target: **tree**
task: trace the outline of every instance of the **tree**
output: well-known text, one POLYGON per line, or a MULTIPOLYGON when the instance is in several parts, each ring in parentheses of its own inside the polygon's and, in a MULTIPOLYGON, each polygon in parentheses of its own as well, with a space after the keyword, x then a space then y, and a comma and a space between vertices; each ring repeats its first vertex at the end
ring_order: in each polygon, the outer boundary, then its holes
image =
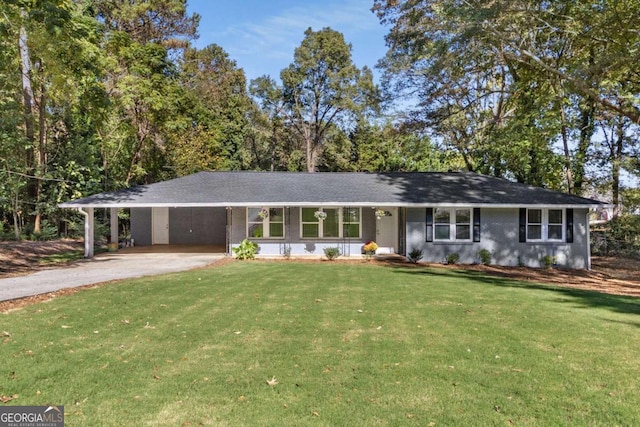
POLYGON ((462 157, 451 150, 447 150, 437 146, 425 135, 410 131, 390 122, 381 125, 360 121, 350 136, 353 146, 353 162, 357 171, 374 172, 398 172, 458 170, 464 168, 462 157))
POLYGON ((170 173, 165 168, 165 153, 168 139, 164 127, 175 112, 175 99, 171 96, 178 93, 177 70, 170 54, 182 52, 197 35, 198 15, 187 15, 185 0, 121 0, 115 1, 97 0, 92 4, 96 18, 103 23, 105 31, 104 48, 109 58, 105 73, 104 84, 110 98, 112 107, 100 130, 105 172, 110 181, 106 186, 113 188, 139 183, 148 183, 169 177, 170 173))
POLYGON ((186 49, 181 65, 179 76, 181 94, 175 95, 180 105, 176 110, 176 116, 168 124, 171 131, 168 135, 168 159, 178 176, 206 169, 240 169, 244 163, 242 152, 247 125, 246 111, 251 107, 246 88, 246 79, 244 73, 220 46, 210 45, 201 50, 190 48, 186 49))
MULTIPOLYGON (((470 169, 477 167, 478 161, 487 163, 493 174, 508 176, 518 170, 504 168, 510 146, 496 143, 507 130, 511 141, 530 141, 520 152, 531 153, 530 159, 543 159, 556 139, 562 139, 568 190, 580 193, 583 189, 584 171, 598 110, 627 118, 636 124, 640 119, 640 76, 633 70, 640 54, 634 47, 640 42, 640 35, 633 26, 640 16, 640 3, 634 1, 612 2, 576 2, 565 0, 542 2, 530 0, 484 2, 477 0, 433 0, 424 2, 375 0, 374 9, 383 23, 391 26, 387 39, 389 52, 381 64, 394 88, 413 94, 426 111, 417 113, 417 118, 459 149, 470 169)), ((543 173, 528 174, 520 178, 539 184, 545 176, 558 176, 551 168, 543 173)), ((535 165, 537 169, 556 167, 554 163, 535 165)))
MULTIPOLYGON (((0 30, 3 35, 0 45, 7 60, 7 67, 1 69, 0 82, 7 96, 2 99, 12 101, 3 103, 1 115, 8 119, 3 127, 6 146, 15 148, 5 156, 5 173, 26 180, 25 185, 12 185, 12 189, 20 189, 13 196, 12 210, 31 216, 30 224, 34 233, 38 234, 44 211, 49 204, 46 193, 63 179, 57 175, 57 164, 66 161, 60 154, 62 135, 66 133, 65 118, 73 114, 72 109, 79 104, 79 100, 100 92, 96 68, 98 53, 95 34, 96 24, 84 14, 84 8, 70 0, 49 0, 34 2, 12 0, 3 3, 1 7, 0 30), (22 124, 15 123, 17 104, 21 106, 22 124), (18 208, 18 201, 22 201, 28 209, 18 208), (16 161, 16 155, 23 156, 23 161, 16 161)), ((84 111, 84 115, 91 117, 91 111, 84 111)))
POLYGON ((342 34, 329 28, 325 28, 315 32, 310 28, 305 31, 305 38, 294 54, 294 62, 281 72, 282 86, 277 86, 274 80, 266 75, 251 82, 251 93, 262 101, 263 106, 270 108, 274 115, 279 116, 297 133, 304 143, 307 171, 312 172, 316 171, 320 153, 329 131, 334 125, 343 129, 355 121, 358 115, 377 108, 378 100, 378 91, 374 84, 371 71, 365 66, 361 71, 354 65, 351 56, 351 45, 346 43, 342 34))

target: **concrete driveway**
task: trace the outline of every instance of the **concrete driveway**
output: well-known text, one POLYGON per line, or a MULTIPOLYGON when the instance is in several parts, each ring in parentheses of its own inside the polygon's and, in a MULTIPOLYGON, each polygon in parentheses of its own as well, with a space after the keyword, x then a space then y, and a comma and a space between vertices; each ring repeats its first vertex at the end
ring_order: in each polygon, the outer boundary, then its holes
POLYGON ((68 266, 40 271, 27 275, 0 279, 0 301, 9 300, 51 292, 66 288, 72 288, 114 280, 156 275, 172 272, 183 271, 205 266, 224 258, 222 253, 162 253, 148 252, 142 253, 116 252, 100 254, 92 259, 79 261, 68 266))

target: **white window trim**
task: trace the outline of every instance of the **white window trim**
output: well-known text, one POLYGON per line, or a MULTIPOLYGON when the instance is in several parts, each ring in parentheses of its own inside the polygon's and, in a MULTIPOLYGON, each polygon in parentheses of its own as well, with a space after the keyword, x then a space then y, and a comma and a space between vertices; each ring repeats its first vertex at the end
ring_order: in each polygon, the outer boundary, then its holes
POLYGON ((246 220, 246 234, 247 238, 252 239, 275 239, 280 240, 284 239, 286 234, 285 219, 285 211, 284 207, 276 206, 265 206, 258 208, 254 207, 250 207, 246 208, 245 212, 246 220), (282 209, 283 219, 281 222, 279 221, 273 223, 282 223, 283 229, 283 236, 271 237, 270 234, 270 229, 271 217, 270 215, 262 219, 263 235, 262 237, 256 237, 250 236, 250 226, 253 224, 259 224, 259 221, 250 220, 249 215, 250 209, 282 209))
MULTIPOLYGON (((316 239, 317 240, 323 240, 342 239, 344 236, 344 225, 349 223, 344 221, 343 209, 346 207, 327 207, 326 209, 338 209, 338 236, 328 237, 324 237, 324 220, 318 220, 313 222, 303 221, 302 217, 302 209, 313 209, 316 211, 324 211, 325 208, 319 207, 303 206, 305 207, 300 207, 300 238, 304 240, 316 239), (307 237, 303 236, 303 224, 318 224, 318 237, 307 237)), ((362 234, 362 208, 358 207, 347 207, 350 209, 358 209, 360 221, 358 223, 359 227, 359 237, 350 236, 349 238, 359 239, 362 234)))
POLYGON ((356 222, 348 222, 344 221, 344 209, 354 209, 358 211, 359 220, 357 223, 358 225, 358 236, 349 236, 348 239, 360 239, 362 235, 362 208, 358 207, 342 207, 340 210, 340 229, 341 237, 343 237, 344 232, 344 228, 346 224, 355 224, 356 222))
POLYGON ((433 242, 473 242, 473 209, 465 207, 435 207, 433 211, 433 242), (469 229, 469 239, 456 239, 456 210, 469 210, 469 223, 462 223, 461 225, 468 225, 469 229), (436 212, 439 210, 445 210, 449 212, 449 238, 446 239, 438 238, 436 232, 437 226, 441 226, 445 224, 436 222, 436 212))
POLYGON ((526 242, 566 242, 566 209, 550 208, 528 208, 526 214, 526 242), (557 225, 561 226, 561 237, 558 239, 551 239, 548 237, 549 233, 549 211, 555 211, 556 209, 562 212, 562 223, 552 224, 550 225, 557 225), (529 239, 529 225, 538 225, 538 223, 529 223, 529 210, 541 210, 541 223, 539 224, 541 227, 541 239, 529 239))

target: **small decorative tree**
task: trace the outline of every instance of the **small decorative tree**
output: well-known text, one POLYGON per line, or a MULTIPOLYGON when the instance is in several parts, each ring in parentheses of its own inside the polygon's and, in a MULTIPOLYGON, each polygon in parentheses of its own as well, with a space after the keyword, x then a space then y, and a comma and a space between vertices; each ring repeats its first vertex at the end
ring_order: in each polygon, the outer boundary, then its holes
POLYGON ((323 249, 326 257, 331 261, 335 260, 337 258, 341 255, 341 250, 337 247, 328 247, 323 249))
POLYGON ((424 253, 422 249, 414 248, 409 252, 408 256, 408 260, 413 263, 418 263, 423 257, 424 253))

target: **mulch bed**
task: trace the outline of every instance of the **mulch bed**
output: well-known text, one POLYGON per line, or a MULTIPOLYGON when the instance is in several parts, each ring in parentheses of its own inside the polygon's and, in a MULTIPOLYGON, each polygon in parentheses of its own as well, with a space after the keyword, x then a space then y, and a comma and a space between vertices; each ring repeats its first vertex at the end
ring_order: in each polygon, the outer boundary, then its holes
MULTIPOLYGON (((410 264, 397 257, 387 259, 375 260, 348 260, 341 258, 334 262, 364 263, 371 262, 419 268, 427 267, 464 269, 482 272, 489 275, 522 281, 553 285, 617 295, 640 297, 640 260, 613 258, 615 257, 594 257, 592 261, 592 270, 540 269, 513 267, 474 265, 456 265, 452 266, 437 264, 410 264)), ((75 250, 82 250, 83 246, 82 242, 71 240, 60 240, 49 242, 0 242, 0 279, 28 273, 42 269, 53 267, 40 265, 39 261, 43 256, 75 250)), ((4 312, 62 296, 75 293, 83 289, 98 286, 94 284, 83 287, 65 289, 50 293, 13 300, 0 302, 0 312, 4 312)), ((230 258, 226 258, 207 268, 215 267, 236 261, 230 258)), ((317 259, 306 259, 304 260, 293 260, 288 262, 330 262, 317 259)), ((283 262, 282 258, 275 260, 262 260, 259 262, 283 262)))

